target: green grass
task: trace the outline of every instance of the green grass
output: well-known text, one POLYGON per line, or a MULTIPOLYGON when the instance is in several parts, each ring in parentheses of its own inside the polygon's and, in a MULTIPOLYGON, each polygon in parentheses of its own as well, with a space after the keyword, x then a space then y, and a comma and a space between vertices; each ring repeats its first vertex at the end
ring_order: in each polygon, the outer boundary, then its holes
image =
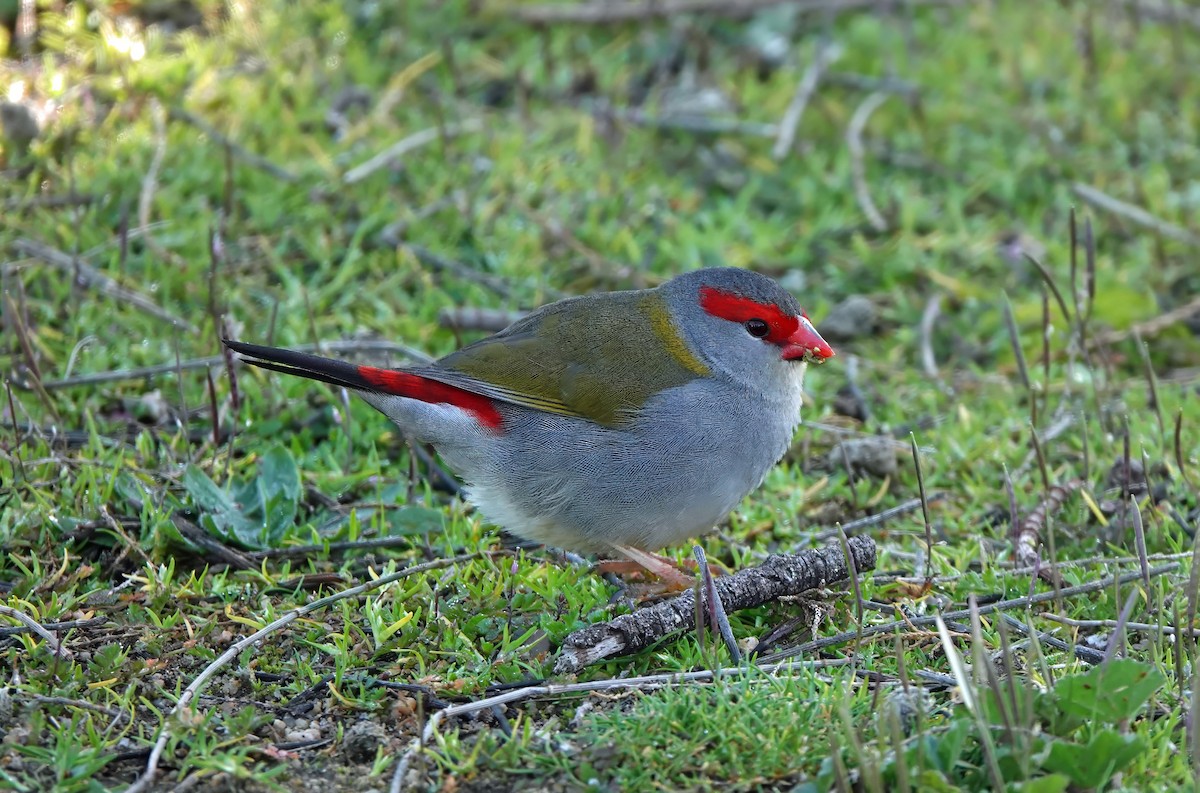
MULTIPOLYGON (((1063 569, 1064 588, 1139 569, 1133 523, 1092 509, 1121 498, 1110 469, 1125 456, 1146 461, 1154 500, 1140 503, 1148 555, 1190 552, 1197 519, 1200 342, 1185 324, 1141 325, 1196 296, 1196 248, 1082 203, 1071 184, 1084 183, 1183 228, 1197 229, 1200 35, 1184 24, 1157 24, 1101 4, 1001 2, 838 17, 827 31, 844 49, 802 116, 796 153, 776 163, 771 140, 748 131, 707 135, 620 120, 639 91, 651 116, 702 86, 722 93, 740 123, 777 124, 815 52, 824 23, 776 9, 748 22, 703 18, 615 27, 525 26, 494 3, 259 2, 228 5, 204 0, 192 28, 152 22, 150 6, 178 15, 185 5, 104 2, 44 12, 30 58, 1 33, 0 95, 31 108, 45 128, 27 148, 9 132, 0 140, 3 270, 0 419, 0 602, 41 623, 104 618, 58 635, 69 656, 30 633, 0 636, 0 787, 93 791, 132 783, 161 728, 171 731, 159 782, 245 780, 256 787, 386 788, 399 757, 433 710, 552 674, 555 647, 569 632, 628 610, 601 577, 542 552, 502 555, 496 529, 431 485, 390 423, 366 406, 322 385, 240 368, 236 400, 224 366, 197 369, 59 388, 55 381, 217 355, 219 334, 284 346, 340 339, 393 340, 438 356, 477 336, 440 327, 444 307, 530 308, 562 294, 621 288, 724 262, 780 276, 818 323, 846 296, 868 295, 879 309, 879 328, 809 375, 806 420, 788 457, 705 547, 710 557, 736 568, 755 563, 753 552, 805 550, 822 531, 915 498, 919 486, 906 446, 914 433, 931 506, 933 549, 918 511, 869 530, 880 546, 879 572, 939 576, 930 588, 864 577, 862 596, 922 615, 1030 593, 1030 575, 1014 572, 1005 471, 1026 517, 1051 485, 1084 479, 1049 521, 1057 560, 1104 559, 1063 569), (1049 364, 1043 363, 1043 280, 1031 265, 1000 250, 1012 234, 1048 268, 1072 312, 1070 208, 1095 229, 1096 283, 1086 338, 1118 334, 1086 358, 1068 353, 1076 332, 1050 297, 1049 364), (238 656, 182 715, 167 719, 185 686, 233 643, 304 603, 413 564, 464 554, 471 558, 306 615, 238 656), (874 231, 855 196, 845 128, 867 94, 843 76, 898 77, 914 90, 888 99, 865 125, 865 182, 889 229, 874 231), (243 552, 395 536, 390 548, 269 558, 237 572, 187 539, 182 519, 243 552), (901 461, 894 477, 848 479, 831 425, 896 439, 901 461), (194 328, 185 331, 28 254, 23 238, 80 258, 194 328), (348 186, 341 177, 400 139, 474 118, 483 129, 435 141, 348 186), (861 423, 833 412, 852 358, 869 419, 861 423), (419 247, 500 280, 509 294, 421 263, 419 247), (381 724, 383 739, 360 756, 343 754, 345 732, 363 718, 381 724), (759 72, 754 42, 775 30, 787 38, 783 66, 759 72), (942 383, 923 374, 921 318, 933 298, 942 300, 929 342, 942 383), (286 170, 288 179, 243 159, 188 117, 286 170), (1003 316, 1010 300, 1031 386, 1024 386, 1003 316), (1154 391, 1132 328, 1143 329, 1154 391)), ((897 679, 954 672, 932 626, 823 650, 854 665, 648 690, 542 698, 444 724, 416 766, 422 789, 938 789, 1005 785, 1021 790, 1185 788, 1200 765, 1187 731, 1195 642, 1131 632, 1121 651, 1135 666, 1103 665, 1151 681, 1123 712, 1074 716, 1059 687, 1092 668, 1066 651, 1027 641, 987 615, 974 635, 953 640, 977 674, 973 714, 959 689, 906 694, 897 679), (1115 776, 1069 765, 1072 755, 1117 757, 1134 745, 1115 776), (1000 677, 989 681, 982 658, 995 652, 1000 677)), ((1190 557, 1171 573, 1014 613, 1043 633, 1104 648, 1111 628, 1069 628, 1042 615, 1114 621, 1134 591, 1129 621, 1187 628, 1190 557)), ((579 681, 693 670, 729 663, 724 653, 690 635, 584 670, 579 681)), ((800 603, 776 603, 730 615, 736 637, 745 643, 806 612, 800 603)), ((832 594, 817 634, 854 630, 855 598, 832 594)), ((868 609, 866 627, 898 616, 868 609)), ((801 628, 777 649, 811 639, 801 628)))

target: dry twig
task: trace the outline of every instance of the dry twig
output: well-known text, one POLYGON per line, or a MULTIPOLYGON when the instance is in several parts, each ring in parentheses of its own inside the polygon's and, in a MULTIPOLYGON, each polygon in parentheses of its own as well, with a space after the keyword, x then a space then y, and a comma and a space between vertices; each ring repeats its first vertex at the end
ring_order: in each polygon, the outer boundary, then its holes
MULTIPOLYGON (((938 617, 951 622, 971 616, 971 609, 961 609, 938 615, 913 616, 863 628, 860 635, 858 631, 850 631, 814 640, 765 657, 764 661, 778 661, 814 652, 851 641, 892 632, 906 627, 911 629, 934 625, 938 617)), ((1124 584, 1142 577, 1142 573, 1138 571, 1119 574, 1071 587, 991 603, 978 607, 978 613, 983 614, 1029 607, 1060 598, 1066 598, 1104 590, 1116 584, 1124 584)), ((1180 566, 1178 561, 1150 569, 1150 575, 1154 577, 1174 571, 1180 566)))
POLYGON ((154 317, 168 322, 190 333, 196 333, 196 328, 182 319, 165 310, 148 297, 121 284, 80 259, 50 246, 27 238, 14 240, 11 246, 16 252, 42 261, 70 275, 79 286, 93 287, 108 296, 131 305, 154 317))
POLYGON ((294 183, 299 181, 299 176, 238 144, 203 119, 180 107, 169 107, 168 112, 169 118, 189 124, 202 132, 208 138, 232 154, 232 156, 266 173, 283 182, 294 183))
POLYGON ((451 718, 503 706, 535 697, 549 697, 583 693, 625 690, 650 690, 687 683, 712 681, 718 677, 731 677, 755 674, 768 675, 802 669, 824 668, 847 665, 847 659, 818 659, 798 663, 794 662, 756 666, 752 665, 716 670, 705 670, 564 684, 533 685, 515 689, 482 699, 450 706, 434 714, 426 724, 421 736, 411 741, 394 772, 390 790, 394 793, 403 789, 409 766, 422 747, 431 743, 441 722, 451 718))
POLYGON ((1088 338, 1088 347, 1112 345, 1126 340, 1136 335, 1143 339, 1158 335, 1175 324, 1200 314, 1200 295, 1185 304, 1145 321, 1137 323, 1123 330, 1112 330, 1096 333, 1088 338))
POLYGON ((482 131, 483 123, 481 119, 468 119, 463 121, 425 129, 409 135, 346 172, 342 180, 343 184, 349 186, 364 180, 379 170, 390 167, 407 155, 436 141, 482 131))
MULTIPOLYGON (((616 24, 651 19, 664 19, 683 14, 702 13, 738 17, 748 16, 764 9, 787 4, 798 13, 842 13, 867 10, 892 5, 888 0, 600 0, 573 4, 517 5, 510 10, 513 17, 525 22, 540 24, 616 24)), ((905 5, 909 7, 920 5, 957 5, 963 0, 906 0, 905 5)))
POLYGON ((1132 11, 1142 19, 1168 24, 1181 23, 1200 31, 1200 9, 1188 5, 1177 0, 1115 0, 1115 3, 1132 11))
MULTIPOLYGON (((567 636, 555 666, 556 674, 574 673, 586 666, 604 659, 638 652, 665 637, 680 631, 693 629, 695 622, 695 592, 688 591, 672 599, 598 625, 590 626, 567 636)), ((716 588, 723 605, 730 611, 755 607, 787 595, 795 595, 847 578, 849 572, 841 546, 832 545, 820 549, 794 554, 770 556, 761 566, 745 569, 716 581, 716 588)), ((850 538, 849 545, 855 569, 861 572, 875 569, 876 545, 870 537, 850 538)))
POLYGON ((1082 480, 1073 479, 1065 483, 1052 487, 1042 502, 1021 523, 1017 532, 1015 546, 1015 558, 1018 564, 1036 569, 1039 577, 1053 585, 1058 586, 1062 583, 1060 574, 1054 566, 1042 565, 1038 551, 1041 534, 1050 515, 1059 511, 1067 498, 1082 486, 1082 480))
POLYGON ((29 631, 34 633, 43 639, 54 654, 70 657, 72 653, 61 646, 57 639, 43 626, 27 615, 8 606, 0 604, 0 616, 7 616, 22 623, 29 631))
POLYGON ((205 667, 197 677, 184 689, 170 713, 165 718, 142 775, 124 793, 142 793, 153 784, 162 755, 170 739, 170 729, 173 724, 190 723, 187 719, 179 719, 218 671, 233 660, 243 651, 304 616, 339 601, 365 594, 412 575, 461 563, 477 558, 478 554, 472 553, 437 560, 409 567, 293 609, 259 630, 233 644, 215 660, 205 667))
POLYGON ((835 42, 821 42, 812 61, 802 77, 779 125, 778 134, 771 154, 777 160, 782 160, 793 148, 797 130, 805 109, 826 69, 842 55, 843 48, 835 42))
POLYGON ((1115 198, 1089 185, 1076 181, 1072 186, 1073 192, 1085 202, 1098 209, 1126 219, 1137 225, 1151 230, 1165 237, 1196 247, 1200 247, 1200 237, 1185 228, 1161 219, 1142 208, 1115 198))
POLYGON ((865 165, 865 151, 862 140, 862 133, 869 118, 889 97, 887 93, 876 92, 867 96, 854 112, 846 132, 846 142, 851 158, 851 169, 855 196, 870 225, 878 232, 886 232, 887 223, 871 197, 866 178, 865 165))
MULTIPOLYGON (((151 378, 187 370, 208 369, 224 366, 225 360, 222 354, 172 363, 132 369, 93 373, 42 383, 47 391, 72 387, 89 387, 99 384, 151 378)), ((368 353, 397 354, 421 363, 430 363, 433 359, 425 353, 412 347, 394 342, 378 340, 357 340, 349 339, 317 342, 297 345, 290 349, 303 352, 346 354, 368 353)))

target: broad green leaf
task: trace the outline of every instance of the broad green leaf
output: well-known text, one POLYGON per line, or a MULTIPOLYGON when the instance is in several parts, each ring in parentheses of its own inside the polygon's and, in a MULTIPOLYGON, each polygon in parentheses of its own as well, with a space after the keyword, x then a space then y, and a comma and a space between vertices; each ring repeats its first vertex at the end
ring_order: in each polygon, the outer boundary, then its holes
POLYGON ((1060 740, 1053 742, 1050 752, 1043 765, 1047 770, 1060 773, 1068 777, 1074 786, 1084 788, 1099 788, 1105 785, 1113 774, 1121 770, 1143 750, 1144 742, 1140 737, 1120 734, 1112 729, 1104 729, 1095 735, 1087 745, 1060 740))
POLYGON ((442 531, 444 527, 445 515, 441 510, 426 507, 410 506, 388 511, 387 519, 389 536, 417 536, 442 531))
POLYGON ((1052 774, 1017 783, 1009 784, 1006 789, 1015 793, 1062 793, 1068 789, 1070 781, 1067 777, 1057 774, 1052 774))
POLYGON ((275 446, 263 455, 259 463, 259 474, 257 481, 259 502, 263 523, 261 541, 266 546, 276 545, 294 524, 302 487, 299 470, 289 451, 281 446, 275 446))
POLYGON ((258 539, 260 534, 258 525, 248 519, 228 492, 218 486, 197 466, 191 464, 185 469, 182 479, 183 485, 191 497, 194 505, 201 514, 199 520, 200 525, 215 536, 251 547, 259 547, 258 539))
POLYGON ((1062 711, 1069 715, 1106 724, 1112 724, 1131 718, 1137 714, 1149 699, 1166 682, 1164 677, 1154 666, 1132 659, 1118 659, 1092 669, 1085 673, 1064 678, 1055 686, 1054 694, 1062 711))

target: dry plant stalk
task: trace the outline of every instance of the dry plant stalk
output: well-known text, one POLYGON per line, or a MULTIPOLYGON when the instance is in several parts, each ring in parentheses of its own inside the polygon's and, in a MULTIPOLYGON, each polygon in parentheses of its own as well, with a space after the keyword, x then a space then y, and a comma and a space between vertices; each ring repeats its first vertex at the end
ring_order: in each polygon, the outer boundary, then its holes
MULTIPOLYGON (((695 628, 695 592, 690 590, 672 599, 598 625, 589 626, 566 637, 554 671, 559 674, 576 672, 588 665, 605 659, 637 652, 674 633, 695 628)), ((726 611, 752 608, 788 595, 794 595, 848 578, 852 574, 840 545, 830 546, 797 554, 773 555, 760 566, 745 569, 716 581, 715 588, 726 611)), ((874 569, 876 562, 876 546, 871 538, 864 536, 849 538, 848 545, 854 570, 860 573, 874 569)))
POLYGON ((1015 550, 1016 561, 1020 566, 1036 568, 1038 577, 1053 585, 1061 585, 1061 578, 1059 573, 1054 567, 1043 565, 1038 552, 1041 536, 1050 514, 1058 512, 1068 497, 1082 486, 1082 479, 1073 479, 1065 483, 1051 487, 1042 502, 1021 523, 1016 537, 1015 550))

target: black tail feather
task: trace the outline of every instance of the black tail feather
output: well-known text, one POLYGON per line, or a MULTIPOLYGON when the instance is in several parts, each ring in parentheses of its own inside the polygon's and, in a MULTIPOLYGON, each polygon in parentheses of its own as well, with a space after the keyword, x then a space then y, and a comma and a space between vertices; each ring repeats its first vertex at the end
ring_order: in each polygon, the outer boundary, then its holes
POLYGON ((360 374, 358 365, 295 351, 223 339, 223 343, 232 350, 246 357, 246 362, 262 368, 315 380, 337 386, 366 391, 378 391, 360 374))

